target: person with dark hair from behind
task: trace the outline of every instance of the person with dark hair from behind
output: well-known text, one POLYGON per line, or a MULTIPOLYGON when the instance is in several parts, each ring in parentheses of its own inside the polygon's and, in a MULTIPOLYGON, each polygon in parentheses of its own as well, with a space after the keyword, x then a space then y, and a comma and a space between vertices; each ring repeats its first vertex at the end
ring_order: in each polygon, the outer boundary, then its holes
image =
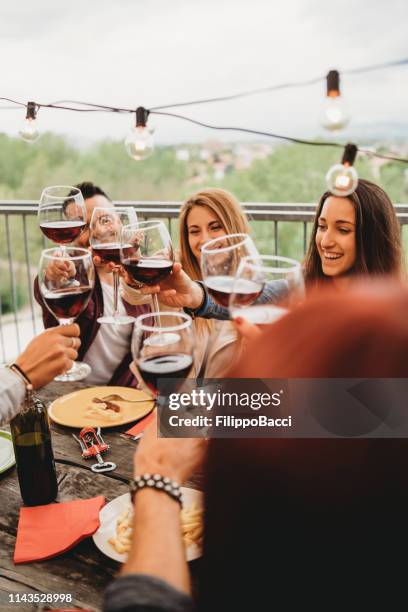
MULTIPOLYGON (((189 576, 180 533, 179 504, 164 492, 148 487, 136 492, 132 548, 120 576, 107 588, 104 612, 135 612, 146 610, 174 612, 296 609, 300 597, 303 607, 330 610, 332 600, 351 610, 369 610, 385 594, 389 609, 397 609, 394 593, 405 584, 401 572, 408 544, 406 525, 408 499, 407 440, 399 438, 278 438, 270 439, 211 439, 206 463, 204 551, 198 601, 193 601, 190 592, 189 576)), ((231 378, 408 378, 408 289, 392 284, 382 283, 377 286, 352 289, 345 292, 329 291, 312 295, 304 303, 269 327, 257 340, 247 346, 245 355, 229 374, 231 378)), ((203 459, 204 451, 198 440, 157 438, 153 424, 146 432, 136 451, 134 466, 135 478, 145 472, 175 478, 188 478, 203 459), (182 444, 180 462, 176 443, 182 444)), ((297 415, 296 405, 291 407, 293 420, 297 415)))
MULTIPOLYGON (((137 381, 129 369, 129 365, 132 361, 131 346, 133 330, 133 324, 125 325, 100 325, 97 319, 103 315, 113 314, 113 291, 111 270, 109 266, 98 266, 95 281, 95 288, 87 307, 85 311, 78 317, 77 322, 81 330, 81 348, 79 352, 79 360, 89 364, 93 370, 86 380, 90 385, 116 385, 137 387, 137 381)), ((87 227, 80 235, 74 243, 78 247, 89 248, 89 225, 94 207, 112 207, 113 203, 102 189, 91 182, 83 182, 75 186, 81 190, 85 202, 87 214, 87 227)), ((57 322, 45 305, 41 296, 36 278, 34 289, 35 296, 42 309, 43 319, 45 327, 57 326, 57 322)), ((133 306, 120 299, 119 304, 119 309, 121 313, 136 317, 149 311, 149 307, 145 305, 133 306)), ((69 202, 66 207, 66 213, 69 217, 69 202)))

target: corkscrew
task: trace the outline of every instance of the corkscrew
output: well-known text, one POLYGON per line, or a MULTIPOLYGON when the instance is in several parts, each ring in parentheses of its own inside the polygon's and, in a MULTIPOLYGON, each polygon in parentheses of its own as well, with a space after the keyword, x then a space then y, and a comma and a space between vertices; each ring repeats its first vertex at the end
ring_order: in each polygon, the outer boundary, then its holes
POLYGON ((91 465, 91 470, 97 473, 102 472, 111 471, 117 468, 116 463, 103 461, 101 454, 109 450, 109 445, 105 443, 101 435, 101 430, 99 426, 98 429, 90 428, 83 428, 79 434, 79 439, 75 434, 71 434, 79 444, 81 448, 83 458, 88 459, 92 457, 96 457, 98 463, 91 465))

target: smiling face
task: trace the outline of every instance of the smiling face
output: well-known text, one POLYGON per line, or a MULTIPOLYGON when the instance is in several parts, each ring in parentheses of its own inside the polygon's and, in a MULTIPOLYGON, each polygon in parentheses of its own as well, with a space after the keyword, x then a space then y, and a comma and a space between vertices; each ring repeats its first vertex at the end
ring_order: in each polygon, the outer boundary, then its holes
POLYGON ((227 235, 225 229, 217 215, 207 206, 193 206, 188 214, 187 220, 188 240, 190 248, 195 258, 200 262, 202 246, 207 242, 213 239, 227 235))
POLYGON ((356 216, 355 209, 352 203, 349 199, 341 197, 330 196, 325 201, 319 217, 315 241, 321 261, 323 273, 327 276, 335 277, 346 275, 354 265, 356 260, 356 216))

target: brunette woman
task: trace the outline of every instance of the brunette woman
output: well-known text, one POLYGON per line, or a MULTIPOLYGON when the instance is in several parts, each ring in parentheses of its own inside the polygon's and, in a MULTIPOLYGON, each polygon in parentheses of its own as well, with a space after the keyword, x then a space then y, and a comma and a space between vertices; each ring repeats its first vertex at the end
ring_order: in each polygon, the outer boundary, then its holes
MULTIPOLYGON (((330 286, 335 289, 346 289, 354 279, 368 277, 386 277, 401 278, 403 274, 403 260, 401 240, 401 229, 391 200, 381 187, 365 179, 360 179, 356 191, 347 197, 337 197, 328 192, 324 193, 318 205, 308 250, 304 264, 304 272, 306 288, 308 292, 322 286, 330 286)), ((242 337, 253 340, 260 332, 259 328, 238 317, 235 321, 236 327, 242 337)))
POLYGON ((324 193, 318 205, 311 238, 305 261, 305 280, 308 287, 329 283, 337 287, 345 287, 355 276, 382 276, 389 275, 397 277, 402 274, 402 260, 401 231, 392 202, 382 188, 367 180, 360 179, 356 191, 347 197, 337 197, 328 192, 324 193))

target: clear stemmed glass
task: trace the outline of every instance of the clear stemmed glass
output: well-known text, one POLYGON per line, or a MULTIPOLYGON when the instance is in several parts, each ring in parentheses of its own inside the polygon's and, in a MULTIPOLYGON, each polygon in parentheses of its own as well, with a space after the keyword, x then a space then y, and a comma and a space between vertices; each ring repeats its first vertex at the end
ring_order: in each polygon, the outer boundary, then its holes
POLYGON ((238 267, 242 258, 246 256, 251 256, 256 257, 258 254, 256 247, 249 235, 242 233, 237 233, 223 236, 205 243, 201 250, 201 267, 203 279, 207 287, 209 292, 216 302, 227 308, 235 277, 238 267))
POLYGON ((274 322, 303 299, 304 295, 304 283, 301 264, 294 260, 279 256, 258 255, 254 257, 250 256, 244 257, 241 261, 235 277, 229 303, 231 318, 240 316, 254 324, 268 324, 274 322), (259 297, 261 303, 253 304, 259 297))
MULTIPOLYGON (((91 253, 86 249, 75 247, 65 247, 64 252, 59 247, 43 250, 41 255, 38 278, 40 291, 45 304, 48 309, 60 325, 71 324, 85 310, 94 288, 95 274, 91 253)), ((76 361, 70 371, 54 379, 60 381, 74 381, 81 380, 90 374, 91 370, 88 364, 82 364, 76 361)))
POLYGON ((47 238, 60 245, 65 245, 73 242, 82 232, 86 227, 86 208, 82 194, 78 188, 70 186, 51 186, 44 189, 41 195, 38 211, 38 220, 40 229, 47 238))
POLYGON ((157 397, 159 390, 167 395, 177 390, 188 375, 193 365, 194 346, 194 337, 191 317, 183 312, 155 312, 139 316, 136 320, 136 332, 134 336, 133 349, 137 371, 146 388, 150 391, 153 396, 157 397))
MULTIPOLYGON (((93 255, 99 257, 102 264, 114 263, 113 271, 114 311, 112 316, 102 316, 97 321, 102 324, 128 324, 134 322, 134 318, 126 315, 120 315, 118 307, 119 291, 119 275, 121 264, 121 233, 124 226, 132 223, 136 223, 137 219, 136 211, 131 207, 96 207, 93 211, 90 223, 90 244, 92 248, 93 255)), ((123 246, 124 250, 126 251, 126 245, 123 246)), ((130 249, 131 245, 127 245, 130 249)))
MULTIPOLYGON (((129 225, 123 227, 121 241, 121 259, 122 265, 127 272, 129 283, 137 287, 141 284, 148 285, 155 285, 165 278, 171 273, 174 263, 174 251, 169 233, 163 222, 159 220, 152 220, 129 225)), ((152 298, 154 311, 159 313, 159 307, 157 295, 153 293, 152 298)))

